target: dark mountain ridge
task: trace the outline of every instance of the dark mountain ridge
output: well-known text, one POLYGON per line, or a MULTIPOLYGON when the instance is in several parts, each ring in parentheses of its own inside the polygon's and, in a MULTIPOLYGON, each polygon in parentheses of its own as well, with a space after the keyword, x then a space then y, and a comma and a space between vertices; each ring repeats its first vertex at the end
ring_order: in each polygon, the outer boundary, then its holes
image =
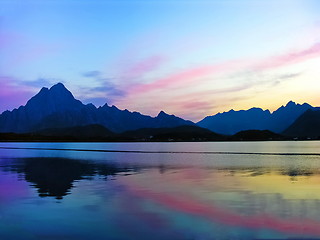
POLYGON ((272 113, 268 110, 263 110, 260 108, 252 108, 247 110, 243 110, 237 111, 231 110, 227 112, 219 113, 215 115, 206 117, 202 120, 197 123, 198 126, 210 129, 211 131, 216 132, 222 134, 232 135, 238 132, 248 130, 268 130, 276 133, 280 133, 290 126, 299 116, 309 109, 313 109, 315 108, 306 103, 302 104, 297 104, 290 100, 286 105, 287 106, 282 106, 278 109, 272 113))
POLYGON ((161 111, 157 117, 152 117, 136 112, 131 112, 127 110, 121 110, 114 106, 109 107, 106 103, 104 106, 97 108, 92 104, 85 105, 74 97, 70 91, 66 89, 62 83, 58 83, 50 88, 42 88, 39 93, 30 99, 27 104, 11 111, 5 111, 0 116, 0 132, 10 132, 21 133, 34 132, 50 128, 63 128, 90 125, 91 124, 99 124, 112 131, 117 133, 125 131, 148 127, 152 128, 161 127, 174 127, 182 125, 194 125, 194 123, 172 115, 169 115, 161 111))
POLYGON ((320 138, 320 109, 316 108, 315 110, 308 110, 304 113, 290 126, 283 132, 283 134, 289 136, 293 137, 306 138, 320 138))

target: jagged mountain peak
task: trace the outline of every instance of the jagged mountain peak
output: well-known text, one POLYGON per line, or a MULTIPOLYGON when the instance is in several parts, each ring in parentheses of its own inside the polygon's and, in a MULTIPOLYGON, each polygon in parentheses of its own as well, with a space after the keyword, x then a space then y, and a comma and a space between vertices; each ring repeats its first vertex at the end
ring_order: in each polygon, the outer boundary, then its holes
POLYGON ((170 115, 166 113, 162 110, 158 113, 157 118, 162 117, 170 116, 170 115))
MULTIPOLYGON (((238 110, 230 109, 229 111, 225 111, 221 113, 220 112, 214 115, 212 115, 212 116, 224 114, 228 114, 228 113, 232 114, 237 113, 252 112, 269 112, 269 110, 264 110, 261 108, 256 107, 252 107, 252 108, 245 110, 238 110)), ((209 115, 208 117, 210 117, 209 115)))
POLYGON ((257 107, 253 107, 248 110, 249 111, 265 111, 262 109, 257 107))
POLYGON ((313 108, 310 104, 306 103, 300 104, 295 102, 291 100, 284 106, 283 104, 280 108, 279 108, 273 112, 273 114, 277 114, 281 112, 294 111, 297 109, 301 109, 303 112, 308 109, 313 108))
POLYGON ((100 109, 103 108, 101 109, 105 108, 109 108, 110 106, 106 103, 103 105, 98 107, 98 109, 100 109))
POLYGON ((71 92, 61 83, 58 83, 54 85, 49 89, 44 87, 34 96, 27 102, 26 107, 29 108, 37 108, 38 110, 47 108, 49 110, 55 111, 59 111, 59 109, 70 109, 74 107, 79 107, 83 105, 80 101, 75 99, 71 92))
POLYGON ((68 92, 68 90, 64 85, 63 83, 59 82, 50 87, 50 90, 67 90, 68 92))
POLYGON ((53 94, 57 95, 59 97, 64 96, 62 95, 67 96, 74 99, 74 97, 70 91, 61 83, 60 82, 52 86, 49 90, 49 92, 51 92, 53 94))
POLYGON ((38 92, 41 93, 45 93, 49 91, 50 90, 46 87, 42 87, 40 91, 38 92))
POLYGON ((286 104, 285 108, 286 107, 296 106, 298 104, 291 100, 286 104))
POLYGON ((300 104, 295 102, 291 100, 284 106, 282 106, 278 109, 288 108, 301 107, 301 106, 306 107, 311 107, 311 105, 307 103, 300 104))

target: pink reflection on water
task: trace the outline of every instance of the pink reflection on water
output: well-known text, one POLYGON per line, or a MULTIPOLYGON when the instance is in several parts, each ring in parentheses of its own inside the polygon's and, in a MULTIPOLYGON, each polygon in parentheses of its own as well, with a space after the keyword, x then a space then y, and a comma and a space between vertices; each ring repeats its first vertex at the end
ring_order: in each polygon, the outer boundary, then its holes
POLYGON ((9 175, 3 174, 5 173, 0 172, 0 204, 9 202, 15 199, 20 199, 28 195, 28 185, 23 181, 19 181, 16 177, 16 176, 9 175))
POLYGON ((128 189, 129 193, 137 197, 148 200, 161 205, 167 208, 189 214, 202 217, 214 222, 230 225, 255 229, 269 229, 285 233, 311 235, 320 235, 320 222, 318 221, 306 219, 282 219, 278 217, 265 214, 262 214, 246 216, 240 214, 218 206, 211 202, 207 203, 193 198, 189 196, 176 195, 172 193, 157 192, 152 190, 142 189, 141 187, 132 185, 129 184, 128 189))

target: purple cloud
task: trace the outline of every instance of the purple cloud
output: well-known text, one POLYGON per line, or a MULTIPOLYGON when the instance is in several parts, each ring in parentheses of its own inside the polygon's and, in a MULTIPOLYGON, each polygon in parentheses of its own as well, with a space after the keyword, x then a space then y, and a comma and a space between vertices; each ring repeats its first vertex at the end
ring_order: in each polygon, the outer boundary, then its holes
POLYGON ((13 78, 4 76, 0 76, 0 82, 1 86, 0 91, 0 111, 11 110, 18 107, 18 106, 23 105, 31 98, 34 93, 34 88, 25 85, 23 87, 20 85, 18 80, 13 78))
POLYGON ((85 72, 81 75, 88 78, 96 78, 100 77, 102 73, 100 71, 94 70, 92 71, 85 72))

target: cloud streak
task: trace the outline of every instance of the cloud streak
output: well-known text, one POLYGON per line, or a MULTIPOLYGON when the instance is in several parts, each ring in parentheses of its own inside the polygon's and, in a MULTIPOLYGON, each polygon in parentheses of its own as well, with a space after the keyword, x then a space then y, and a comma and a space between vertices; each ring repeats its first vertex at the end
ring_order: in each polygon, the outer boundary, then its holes
POLYGON ((256 66, 255 65, 254 70, 259 71, 263 71, 275 68, 277 68, 297 63, 305 61, 316 57, 320 57, 320 42, 317 42, 308 48, 299 51, 295 51, 285 54, 271 57, 264 60, 256 66))
POLYGON ((181 86, 186 87, 191 86, 201 78, 212 74, 219 73, 226 71, 229 71, 230 68, 235 68, 239 62, 234 61, 230 61, 230 62, 219 64, 205 66, 201 66, 196 68, 190 69, 185 70, 157 80, 151 83, 142 84, 135 87, 131 90, 134 94, 145 93, 145 92, 160 89, 165 89, 170 87, 174 87, 181 86))
POLYGON ((146 74, 151 72, 157 69, 166 62, 166 58, 165 58, 161 56, 152 56, 135 63, 128 68, 122 73, 125 77, 126 78, 134 79, 141 78, 146 74))
MULTIPOLYGON (((262 60, 257 64, 253 60, 244 59, 229 61, 212 65, 200 66, 196 68, 188 69, 156 80, 156 81, 149 83, 141 84, 134 87, 130 90, 135 94, 144 93, 148 91, 170 88, 170 87, 179 86, 186 87, 191 86, 197 82, 201 78, 209 76, 214 74, 225 73, 235 73, 241 70, 248 69, 251 71, 256 72, 270 70, 304 61, 316 57, 320 57, 320 43, 315 43, 315 44, 306 49, 285 54, 271 57, 262 60)), ((285 76, 281 76, 284 78, 291 78, 295 77, 300 74, 288 74, 285 76)))
POLYGON ((94 70, 92 71, 85 72, 81 75, 84 77, 91 78, 96 78, 101 76, 101 72, 96 70, 94 70))
MULTIPOLYGON (((185 113, 184 115, 195 110, 198 112, 202 111, 206 116, 206 110, 212 106, 212 101, 223 94, 226 96, 232 94, 235 99, 244 97, 242 92, 249 90, 248 94, 254 99, 262 88, 264 92, 274 88, 281 82, 296 79, 302 75, 302 73, 292 73, 289 71, 283 72, 283 68, 315 58, 320 56, 320 43, 317 42, 312 45, 301 50, 292 51, 288 53, 273 56, 262 59, 237 59, 214 64, 209 64, 174 72, 163 77, 156 78, 151 82, 142 82, 135 84, 125 84, 120 87, 128 93, 118 100, 123 107, 140 107, 140 111, 152 112, 152 109, 160 105, 167 106, 171 112, 185 113), (149 99, 152 95, 156 96, 162 104, 155 104, 151 106, 146 99, 149 99), (198 105, 201 109, 195 109, 198 105), (222 86, 230 86, 225 88, 222 86)), ((141 63, 141 67, 133 68, 137 70, 137 76, 145 71, 152 71, 156 69, 141 63)), ((157 64, 151 64, 150 66, 157 66, 157 64)), ((152 61, 157 62, 156 58, 152 61)))
POLYGON ((108 78, 104 77, 102 72, 95 70, 91 71, 88 71, 82 74, 83 77, 87 78, 92 81, 93 80, 99 85, 89 89, 85 88, 83 92, 84 98, 84 102, 91 103, 92 103, 99 106, 100 105, 104 105, 107 101, 109 104, 112 103, 117 99, 122 98, 126 95, 125 91, 120 89, 119 86, 114 83, 114 78, 108 78))

